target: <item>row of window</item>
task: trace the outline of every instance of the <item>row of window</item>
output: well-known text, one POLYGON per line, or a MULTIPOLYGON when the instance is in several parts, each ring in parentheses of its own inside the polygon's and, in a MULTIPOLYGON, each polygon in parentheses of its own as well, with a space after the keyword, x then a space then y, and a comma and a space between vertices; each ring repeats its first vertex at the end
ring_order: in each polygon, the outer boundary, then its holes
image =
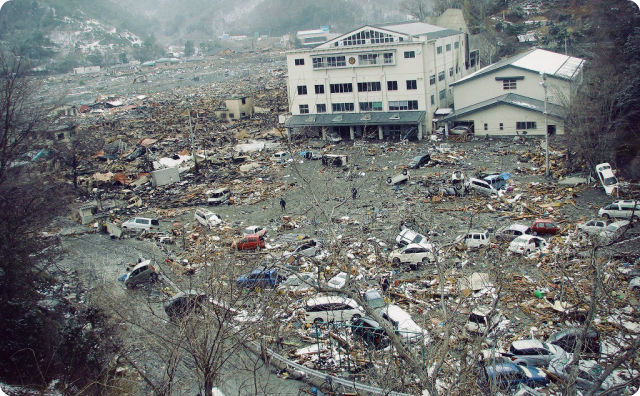
MULTIPOLYGON (((394 63, 394 56, 393 52, 382 52, 380 53, 370 53, 357 55, 358 57, 358 65, 362 66, 373 65, 390 65, 394 63)), ((331 68, 344 67, 347 65, 347 57, 344 55, 337 55, 335 56, 330 56, 312 57, 312 66, 314 69, 323 68, 331 68)), ((350 65, 354 65, 356 61, 355 56, 350 56, 348 62, 350 65)), ((295 60, 295 65, 304 65, 304 59, 300 58, 295 60)))
MULTIPOLYGON (((389 101, 389 111, 418 110, 418 100, 404 100, 402 101, 389 101)), ((359 102, 359 111, 363 112, 372 111, 383 111, 383 105, 381 101, 375 101, 371 102, 359 102)), ((336 113, 341 112, 354 112, 355 107, 353 103, 331 103, 332 112, 336 113)), ((326 104, 316 104, 316 113, 326 113, 327 109, 326 104)), ((299 109, 301 114, 309 114, 309 104, 300 104, 299 109)))
MULTIPOLYGON (((442 54, 443 50, 443 47, 441 46, 437 46, 439 47, 436 47, 437 54, 442 54)), ((449 43, 450 44, 446 44, 445 48, 446 52, 451 51, 451 44, 449 43)), ((457 41, 455 42, 454 43, 454 48, 457 49, 459 48, 459 42, 457 41)))
MULTIPOLYGON (((445 71, 442 71, 438 73, 438 81, 443 81, 445 78, 445 71)), ((432 74, 429 79, 430 85, 434 85, 436 82, 436 75, 432 74)), ((454 68, 452 67, 450 68, 449 69, 449 76, 452 77, 454 76, 454 68)), ((458 65, 456 65, 455 72, 458 73, 459 69, 458 65)))
MULTIPOLYGON (((356 84, 358 92, 376 92, 381 91, 381 82, 361 82, 356 84)), ((353 92, 353 83, 336 83, 329 85, 331 93, 348 93, 353 92)), ((417 80, 406 80, 406 90, 417 90, 417 80)), ((387 91, 394 91, 398 90, 398 81, 387 81, 387 91)), ((321 84, 313 86, 316 94, 325 94, 325 86, 321 84)), ((308 93, 306 85, 297 86, 297 95, 305 95, 308 93)))
MULTIPOLYGON (((519 121, 521 122, 516 122, 516 129, 518 130, 533 129, 537 129, 537 125, 536 122, 524 121, 519 121)), ((504 130, 504 123, 499 123, 499 130, 504 130)), ((486 132, 488 129, 488 123, 484 123, 483 128, 486 132)))

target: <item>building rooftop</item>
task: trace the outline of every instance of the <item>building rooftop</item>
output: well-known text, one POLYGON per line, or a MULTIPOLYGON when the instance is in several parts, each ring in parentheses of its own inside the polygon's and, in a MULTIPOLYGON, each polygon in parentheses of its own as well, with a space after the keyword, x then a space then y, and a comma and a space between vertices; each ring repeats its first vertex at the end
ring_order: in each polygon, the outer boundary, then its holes
MULTIPOLYGON (((453 113, 443 118, 441 121, 449 121, 474 112, 496 105, 504 104, 542 113, 544 112, 544 101, 512 93, 509 93, 474 104, 457 110, 453 113)), ((547 103, 547 114, 554 117, 563 118, 567 111, 561 106, 551 103, 547 103)))
POLYGON ((449 85, 457 85, 467 81, 507 67, 514 67, 548 75, 563 79, 570 80, 574 79, 582 68, 585 62, 583 59, 541 49, 531 49, 531 50, 497 62, 481 69, 449 85))

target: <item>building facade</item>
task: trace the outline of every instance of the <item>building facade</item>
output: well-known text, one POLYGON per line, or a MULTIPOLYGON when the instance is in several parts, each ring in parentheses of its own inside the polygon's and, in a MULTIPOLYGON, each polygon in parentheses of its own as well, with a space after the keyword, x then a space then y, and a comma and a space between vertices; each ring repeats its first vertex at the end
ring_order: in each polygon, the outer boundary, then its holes
POLYGON ((450 125, 465 125, 471 127, 477 135, 545 135, 545 130, 550 134, 563 134, 566 109, 582 79, 583 59, 578 58, 540 49, 534 49, 488 66, 470 75, 451 84, 455 106, 455 111, 442 119, 450 125))
POLYGON ((291 115, 284 124, 291 134, 298 128, 311 128, 324 137, 329 133, 338 134, 343 138, 369 137, 380 138, 413 138, 422 139, 425 130, 430 130, 434 112, 437 108, 450 107, 453 101, 448 85, 476 70, 477 52, 469 53, 467 36, 461 32, 419 22, 409 22, 376 26, 365 26, 319 45, 311 49, 287 51, 289 111, 291 115))

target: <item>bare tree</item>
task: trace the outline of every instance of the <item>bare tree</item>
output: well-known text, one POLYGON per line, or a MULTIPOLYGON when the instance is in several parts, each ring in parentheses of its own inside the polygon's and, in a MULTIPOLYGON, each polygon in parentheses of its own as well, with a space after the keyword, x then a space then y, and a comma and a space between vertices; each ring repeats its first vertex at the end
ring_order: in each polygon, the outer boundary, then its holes
POLYGON ((55 157, 66 167, 70 170, 74 189, 78 189, 78 181, 79 171, 83 165, 87 165, 91 162, 88 161, 89 157, 94 155, 98 149, 102 148, 104 141, 99 137, 97 133, 90 129, 84 130, 78 130, 71 125, 69 138, 55 140, 52 147, 55 157))
POLYGON ((401 10, 414 17, 418 20, 422 22, 431 14, 432 8, 430 0, 403 0, 400 5, 401 10))

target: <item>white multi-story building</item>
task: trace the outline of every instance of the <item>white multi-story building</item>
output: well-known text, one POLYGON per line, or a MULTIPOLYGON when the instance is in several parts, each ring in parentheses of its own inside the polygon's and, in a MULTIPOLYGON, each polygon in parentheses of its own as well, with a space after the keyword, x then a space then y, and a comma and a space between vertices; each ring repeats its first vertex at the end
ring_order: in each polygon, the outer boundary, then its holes
POLYGON ((416 137, 421 140, 426 127, 431 129, 434 112, 440 108, 449 108, 452 104, 452 96, 448 85, 477 70, 477 52, 470 53, 466 34, 461 32, 419 22, 402 23, 363 27, 330 40, 311 49, 287 51, 289 109, 292 115, 284 122, 289 131, 298 128, 313 128, 325 138, 327 132, 333 132, 351 140, 357 137, 398 138, 416 137))

